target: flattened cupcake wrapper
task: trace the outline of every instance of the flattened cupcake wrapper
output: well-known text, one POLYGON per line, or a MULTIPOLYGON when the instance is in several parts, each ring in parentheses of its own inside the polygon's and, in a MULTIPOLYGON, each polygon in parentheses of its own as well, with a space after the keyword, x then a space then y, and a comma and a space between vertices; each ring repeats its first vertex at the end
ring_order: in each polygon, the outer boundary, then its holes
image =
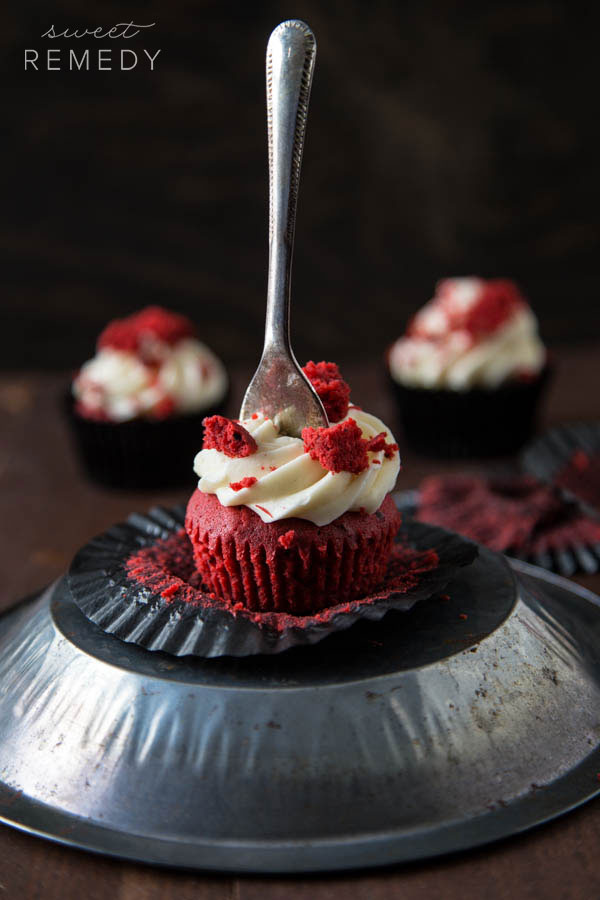
POLYGON ((551 373, 551 367, 547 364, 537 378, 529 382, 512 382, 493 389, 474 388, 462 391, 408 387, 399 383, 387 372, 396 397, 405 438, 414 451, 434 458, 456 458, 504 456, 518 451, 532 435, 540 400, 551 373))
POLYGON ((196 480, 192 468, 195 455, 201 447, 203 431, 202 422, 205 417, 223 412, 228 396, 228 392, 218 404, 196 413, 172 417, 162 420, 137 419, 119 423, 103 422, 84 418, 76 413, 74 399, 70 391, 64 396, 64 406, 78 452, 88 476, 94 481, 105 486, 124 489, 155 489, 171 487, 193 487, 196 480))
POLYGON ((559 475, 579 450, 591 456, 600 455, 600 422, 581 422, 559 426, 548 431, 534 440, 525 448, 521 457, 522 464, 525 470, 539 479, 557 487, 567 499, 577 502, 584 512, 597 518, 600 516, 600 504, 593 503, 582 493, 562 485, 558 479, 559 475))
MULTIPOLYGON (((549 546, 544 549, 533 554, 523 554, 512 551, 506 555, 538 566, 566 577, 570 577, 578 573, 589 574, 594 574, 600 571, 600 544, 578 543, 574 542, 559 549, 549 546)), ((417 511, 419 503, 419 492, 415 490, 394 493, 394 498, 407 524, 417 511)))
POLYGON ((178 656, 191 655, 203 657, 244 656, 279 653, 291 647, 317 643, 330 634, 347 628, 360 619, 380 620, 389 609, 408 611, 416 602, 441 592, 463 566, 469 565, 477 555, 477 546, 464 538, 436 527, 412 521, 401 530, 396 556, 392 558, 385 581, 373 595, 329 607, 312 616, 294 616, 283 613, 254 613, 247 610, 235 610, 204 592, 197 582, 191 545, 183 528, 185 508, 178 507, 171 510, 155 508, 146 515, 134 514, 126 522, 114 526, 87 544, 76 554, 67 576, 72 596, 86 616, 109 633, 150 650, 162 650, 178 656), (142 584, 128 572, 127 561, 138 556, 145 547, 150 554, 160 548, 163 562, 156 567, 155 575, 142 584), (173 574, 168 565, 160 570, 170 552, 177 561, 177 569, 185 578, 173 574), (403 567, 403 557, 411 549, 412 568, 403 567), (187 596, 190 603, 178 597, 187 596))

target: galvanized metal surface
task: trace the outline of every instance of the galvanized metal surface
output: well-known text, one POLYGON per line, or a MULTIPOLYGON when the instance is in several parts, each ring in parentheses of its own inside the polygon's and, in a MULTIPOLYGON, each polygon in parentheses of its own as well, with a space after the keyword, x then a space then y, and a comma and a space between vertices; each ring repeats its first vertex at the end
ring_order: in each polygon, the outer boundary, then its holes
POLYGON ((406 614, 390 613, 381 623, 362 623, 317 645, 266 658, 202 660, 170 657, 125 644, 89 623, 71 600, 62 581, 0 619, 0 818, 7 823, 68 844, 143 861, 196 868, 254 872, 299 872, 386 864, 467 848, 528 828, 587 800, 600 790, 600 605, 597 597, 555 576, 517 562, 518 591, 502 559, 484 550, 480 558, 454 581, 448 602, 425 601, 406 614))

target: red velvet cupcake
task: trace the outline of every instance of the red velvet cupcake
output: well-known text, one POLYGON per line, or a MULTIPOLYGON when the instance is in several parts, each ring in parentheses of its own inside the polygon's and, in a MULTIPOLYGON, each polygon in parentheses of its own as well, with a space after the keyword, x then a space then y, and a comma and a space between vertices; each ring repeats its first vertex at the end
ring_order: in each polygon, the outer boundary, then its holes
POLYGON ((349 390, 333 363, 308 364, 305 370, 321 397, 333 425, 320 429, 304 429, 301 439, 280 435, 274 422, 259 412, 240 424, 218 416, 205 421, 205 443, 193 466, 200 477, 198 489, 189 500, 185 526, 192 543, 196 564, 207 586, 220 598, 253 610, 307 614, 336 603, 360 597, 377 587, 384 577, 394 538, 400 525, 400 515, 388 493, 394 486, 400 463, 397 445, 382 421, 348 404, 349 390))
POLYGON ((394 539, 400 524, 400 516, 390 495, 373 515, 348 512, 322 528, 297 517, 266 523, 248 507, 223 507, 216 496, 196 490, 189 501, 186 519, 186 529, 192 542, 196 564, 206 586, 220 598, 255 611, 277 611, 300 615, 309 614, 334 603, 355 599, 367 594, 383 580, 394 539))

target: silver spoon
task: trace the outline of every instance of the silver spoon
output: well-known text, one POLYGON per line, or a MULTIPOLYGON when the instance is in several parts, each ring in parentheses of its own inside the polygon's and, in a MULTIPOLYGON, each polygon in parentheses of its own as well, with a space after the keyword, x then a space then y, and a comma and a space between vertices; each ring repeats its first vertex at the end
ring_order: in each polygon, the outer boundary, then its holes
POLYGON ((245 394, 240 413, 240 419, 246 419, 259 410, 274 419, 281 432, 299 437, 304 426, 327 427, 329 423, 321 401, 295 359, 290 342, 290 286, 298 189, 309 98, 316 53, 316 41, 310 28, 303 21, 291 20, 281 23, 271 34, 267 47, 266 70, 269 167, 269 261, 266 324, 263 353, 257 370, 245 394))

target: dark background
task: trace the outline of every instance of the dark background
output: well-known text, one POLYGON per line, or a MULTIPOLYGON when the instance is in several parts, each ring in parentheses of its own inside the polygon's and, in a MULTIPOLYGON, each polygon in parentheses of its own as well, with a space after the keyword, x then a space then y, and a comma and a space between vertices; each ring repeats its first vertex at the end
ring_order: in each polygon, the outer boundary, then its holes
POLYGON ((316 33, 318 49, 299 202, 293 290, 293 335, 298 358, 377 359, 411 313, 430 296, 437 278, 454 273, 513 277, 521 283, 540 319, 543 336, 550 344, 599 340, 600 318, 596 284, 600 189, 597 117, 599 15, 594 4, 525 1, 512 3, 355 2, 234 3, 52 1, 9 5, 2 16, 4 83, 0 237, 3 279, 0 361, 5 368, 71 368, 91 355, 96 334, 109 318, 155 302, 190 313, 204 338, 229 364, 254 365, 262 343, 267 257, 267 190, 264 55, 269 32, 284 18, 303 17, 316 33), (152 75, 146 61, 130 72, 23 71, 24 48, 61 49, 64 66, 70 49, 105 49, 161 50, 152 75), (43 40, 47 27, 94 28, 131 20, 157 24, 131 40, 43 40))

